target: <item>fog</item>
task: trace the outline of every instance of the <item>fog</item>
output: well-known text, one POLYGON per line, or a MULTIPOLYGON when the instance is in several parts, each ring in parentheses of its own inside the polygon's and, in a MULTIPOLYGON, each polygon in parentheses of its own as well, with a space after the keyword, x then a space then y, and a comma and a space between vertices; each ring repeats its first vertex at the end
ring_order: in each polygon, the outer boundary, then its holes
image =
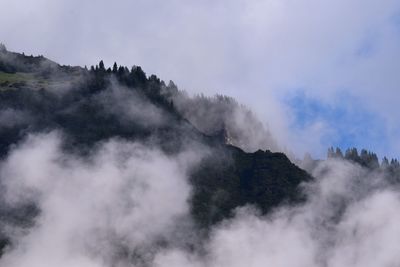
POLYGON ((207 257, 199 259, 187 254, 176 251, 169 251, 157 258, 159 266, 244 266, 379 266, 394 266, 399 264, 400 258, 396 252, 399 245, 398 235, 399 231, 397 226, 399 219, 396 209, 400 201, 398 189, 388 187, 383 178, 378 175, 369 173, 362 169, 347 162, 332 161, 321 164, 315 172, 323 171, 325 175, 317 175, 318 179, 315 183, 307 185, 309 194, 309 201, 302 207, 284 207, 267 216, 260 216, 253 208, 243 208, 239 209, 234 219, 225 222, 213 230, 212 238, 207 245, 207 257))
POLYGON ((226 143, 239 147, 245 151, 249 152, 253 152, 258 150, 283 151, 283 146, 277 142, 275 136, 272 136, 271 132, 268 126, 264 125, 262 122, 251 109, 239 103, 234 99, 230 97, 221 95, 209 96, 199 95, 191 96, 185 91, 177 91, 169 98, 173 101, 175 108, 198 129, 202 132, 208 135, 218 135, 222 137, 226 143))
POLYGON ((295 206, 281 206, 268 215, 263 216, 252 206, 238 208, 235 216, 211 228, 208 237, 203 236, 193 223, 190 215, 188 201, 191 191, 188 175, 189 170, 197 164, 206 151, 192 146, 174 156, 167 155, 155 148, 150 148, 139 143, 117 140, 106 141, 88 157, 79 156, 63 151, 61 147, 63 141, 62 132, 52 132, 47 134, 32 135, 13 149, 7 158, 2 161, 0 175, 6 190, 5 197, 10 206, 28 202, 35 202, 40 211, 31 227, 9 225, 5 228, 13 242, 0 260, 0 266, 155 266, 330 266, 393 266, 400 263, 400 258, 397 252, 399 230, 397 226, 400 219, 396 209, 400 203, 398 187, 393 185, 379 172, 372 172, 346 161, 331 159, 320 163, 313 172, 316 180, 302 186, 309 197, 306 203, 295 206))
MULTIPOLYGON (((0 40, 6 44, 10 50, 24 52, 28 54, 42 54, 62 64, 89 66, 103 59, 108 66, 116 61, 120 64, 130 66, 134 64, 142 66, 148 73, 154 73, 166 80, 173 79, 181 89, 210 94, 221 93, 233 96, 252 108, 269 127, 277 141, 289 147, 301 156, 306 150, 321 157, 326 149, 320 142, 326 137, 325 133, 336 129, 328 120, 320 120, 300 129, 293 129, 293 117, 284 100, 299 90, 326 105, 343 105, 334 101, 335 97, 345 92, 357 99, 365 110, 382 118, 382 130, 389 145, 386 153, 393 156, 399 153, 397 104, 399 56, 399 1, 393 0, 378 1, 344 0, 325 2, 312 0, 292 1, 283 0, 251 1, 236 0, 225 3, 213 1, 190 2, 175 0, 166 2, 157 0, 145 1, 137 0, 133 1, 121 0, 116 2, 98 1, 96 5, 89 1, 61 1, 39 0, 35 1, 19 0, 13 1, 3 0, 0 15, 0 40), (309 135, 317 142, 307 142, 309 135)), ((381 145, 375 145, 370 149, 379 150, 381 145)), ((356 132, 359 138, 363 137, 363 132, 356 132)))
MULTIPOLYGON (((176 153, 167 153, 150 138, 145 142, 112 137, 97 143, 84 155, 65 149, 66 135, 62 130, 47 130, 40 133, 28 134, 19 142, 12 145, 10 151, 0 162, 1 199, 12 208, 34 203, 38 207, 32 220, 18 225, 4 219, 1 226, 2 234, 12 239, 0 259, 0 267, 48 267, 52 266, 113 267, 151 267, 184 266, 205 267, 242 266, 367 267, 400 265, 400 233, 399 222, 400 188, 380 171, 372 171, 354 163, 338 159, 321 161, 310 171, 315 180, 301 185, 307 197, 305 202, 295 205, 283 204, 264 216, 252 205, 237 208, 234 216, 206 229, 199 229, 190 213, 190 199, 193 190, 190 180, 190 172, 210 151, 202 144, 184 140, 176 153)), ((399 50, 398 19, 399 2, 395 1, 338 1, 330 3, 307 0, 301 2, 285 1, 234 1, 230 4, 205 1, 195 3, 148 1, 121 1, 117 4, 100 1, 96 4, 86 1, 55 1, 41 0, 36 2, 18 1, 4 1, 0 14, 0 39, 12 50, 35 54, 43 54, 64 64, 94 65, 101 57, 109 64, 115 61, 125 65, 139 64, 147 71, 175 81, 190 92, 223 93, 232 95, 251 107, 260 117, 253 117, 246 108, 237 107, 223 115, 220 110, 185 102, 198 113, 185 115, 201 130, 212 135, 215 121, 225 123, 237 139, 233 143, 248 151, 263 149, 322 153, 324 134, 333 130, 328 121, 318 120, 300 129, 290 128, 295 118, 283 101, 299 90, 327 105, 336 105, 332 99, 343 91, 359 100, 361 105, 381 118, 391 154, 399 152, 397 99, 399 50)), ((111 86, 91 99, 101 106, 104 112, 125 125, 136 123, 147 130, 171 123, 169 116, 143 96, 112 81, 111 86)), ((16 109, 0 108, 0 127, 11 127, 33 123, 35 115, 16 109)), ((64 88, 59 87, 61 95, 72 88, 64 88)))
POLYGON ((107 142, 89 159, 84 160, 61 152, 59 134, 52 133, 45 135, 31 136, 22 144, 18 146, 2 164, 1 171, 2 181, 6 187, 6 200, 15 205, 22 202, 32 201, 39 206, 40 212, 33 227, 20 236, 11 236, 17 246, 9 249, 1 259, 1 266, 114 266, 125 263, 136 252, 143 258, 158 248, 157 243, 175 236, 174 232, 185 228, 185 220, 190 222, 187 217, 188 210, 187 199, 191 191, 186 176, 187 169, 199 159, 199 154, 194 151, 183 152, 175 157, 168 157, 156 149, 152 150, 139 144, 114 141, 107 142))

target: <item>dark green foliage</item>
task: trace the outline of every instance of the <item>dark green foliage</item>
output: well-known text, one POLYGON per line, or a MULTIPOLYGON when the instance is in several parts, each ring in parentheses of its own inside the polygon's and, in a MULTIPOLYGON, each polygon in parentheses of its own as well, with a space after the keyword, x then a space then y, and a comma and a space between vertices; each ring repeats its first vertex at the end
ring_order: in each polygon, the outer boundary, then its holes
POLYGON ((336 148, 335 155, 337 158, 343 158, 343 154, 340 148, 336 148))
POLYGON ((34 226, 34 219, 39 213, 39 211, 35 205, 31 203, 20 204, 17 206, 12 207, 6 204, 5 203, 1 196, 0 199, 0 204, 1 202, 0 209, 0 258, 7 246, 13 245, 10 243, 11 237, 6 234, 1 227, 9 226, 23 228, 28 228, 34 226))
POLYGON ((355 162, 360 162, 360 158, 358 154, 358 150, 355 148, 350 148, 346 150, 345 155, 345 159, 355 162))
POLYGON ((336 148, 336 151, 332 146, 330 149, 329 147, 327 154, 327 158, 334 158, 345 159, 359 164, 364 167, 366 167, 370 169, 374 169, 379 168, 379 161, 377 156, 375 153, 368 151, 364 149, 361 150, 360 155, 358 153, 358 149, 354 148, 347 149, 344 156, 340 149, 341 148, 336 148))
POLYGON ((336 158, 343 159, 344 156, 340 148, 333 149, 335 148, 331 147, 329 148, 328 149, 327 154, 327 158, 336 158))
POLYGON ((10 73, 21 72, 30 73, 34 72, 39 73, 54 72, 58 70, 60 66, 54 62, 41 56, 27 56, 17 53, 10 52, 5 49, 0 51, 0 71, 10 73))
POLYGON ((102 59, 99 63, 99 70, 101 71, 105 71, 105 68, 103 60, 102 59))
POLYGON ((183 91, 179 91, 174 83, 170 82, 167 87, 164 87, 163 94, 164 96, 174 102, 174 106, 180 114, 190 121, 196 128, 205 133, 211 135, 219 135, 221 140, 228 144, 238 146, 247 151, 252 152, 261 149, 270 149, 276 152, 280 150, 277 144, 271 134, 250 110, 246 107, 240 104, 234 99, 230 97, 222 95, 216 95, 212 97, 207 97, 201 94, 194 97, 190 97, 183 91))
MULTIPOLYGON (((380 163, 377 155, 373 152, 363 149, 358 154, 358 149, 354 148, 347 149, 344 157, 338 147, 335 152, 334 147, 330 147, 327 152, 327 156, 328 160, 333 158, 346 160, 375 172, 376 174, 383 175, 388 182, 396 184, 400 183, 400 164, 397 159, 391 159, 389 162, 389 158, 383 157, 381 163, 380 163)), ((313 164, 317 161, 308 160, 307 164, 302 166, 307 166, 307 170, 311 172, 315 168, 317 164, 313 164), (313 161, 311 164, 308 162, 313 161)), ((305 163, 305 161, 302 162, 305 163)))
POLYGON ((385 169, 385 168, 389 167, 389 162, 387 158, 385 156, 382 160, 381 167, 385 169))
MULTIPOLYGON (((140 141, 159 148, 168 154, 177 153, 188 144, 196 143, 208 148, 211 152, 191 174, 191 182, 193 186, 193 196, 190 201, 192 214, 198 224, 207 227, 231 216, 235 208, 250 204, 256 206, 264 213, 285 202, 297 202, 304 199, 298 184, 311 180, 310 176, 290 162, 284 154, 259 151, 252 153, 246 153, 232 146, 228 146, 217 136, 208 135, 196 129, 176 107, 176 103, 170 97, 179 91, 172 81, 167 85, 155 75, 146 76, 141 67, 135 66, 130 70, 115 63, 112 68, 106 69, 102 61, 96 66, 89 69, 49 64, 48 60, 42 57, 29 57, 14 53, 2 52, 8 56, 0 59, 0 66, 7 66, 8 70, 31 73, 34 80, 40 78, 43 85, 42 89, 32 87, 30 82, 0 91, 0 111, 7 109, 29 114, 26 119, 15 125, 0 127, 0 157, 6 157, 10 148, 30 133, 40 133, 58 130, 64 135, 64 149, 69 153, 90 154, 97 145, 112 138, 140 141), (162 119, 155 123, 135 117, 131 120, 127 114, 134 104, 144 108, 134 115, 144 115, 148 108, 159 113, 162 119), (68 82, 67 89, 59 89, 68 82)), ((219 104, 224 107, 232 107, 234 99, 218 95, 215 102, 204 101, 204 106, 210 105, 215 111, 219 110, 229 117, 231 109, 218 108, 219 104)), ((31 221, 37 212, 28 213, 19 208, 11 212, 23 216, 16 219, 20 221, 31 221)), ((0 236, 0 248, 9 242, 0 236)), ((7 218, 14 218, 10 213, 3 213, 7 218)), ((202 101, 201 97, 195 101, 202 101)))
POLYGON ((0 258, 3 255, 4 251, 8 245, 9 246, 11 244, 8 238, 4 237, 0 237, 0 258))
POLYGON ((299 186, 302 182, 306 182, 312 179, 306 172, 290 162, 290 161, 283 153, 273 153, 269 151, 258 151, 254 153, 244 153, 241 149, 229 146, 217 151, 209 157, 203 160, 202 164, 198 166, 192 175, 193 190, 192 207, 192 211, 195 218, 203 227, 207 227, 232 216, 235 208, 250 204, 256 206, 263 214, 268 213, 272 209, 285 202, 299 203, 304 199, 299 186))
POLYGON ((386 176, 390 182, 397 184, 400 183, 400 164, 397 159, 391 159, 390 164, 386 163, 382 163, 382 167, 381 167, 385 172, 386 176))
POLYGON ((360 155, 360 164, 370 169, 376 169, 380 167, 379 161, 377 156, 375 153, 362 149, 360 155))
MULTIPOLYGON (((15 127, 0 129, 0 155, 5 155, 9 146, 19 141, 29 132, 36 132, 60 129, 73 146, 78 144, 90 146, 100 141, 115 137, 130 139, 155 139, 165 147, 181 146, 173 142, 182 143, 186 138, 179 138, 179 134, 170 134, 168 139, 161 135, 184 130, 189 131, 195 131, 174 109, 172 102, 161 95, 162 81, 153 74, 148 80, 140 67, 134 67, 132 73, 125 67, 119 67, 116 77, 121 84, 126 86, 135 93, 135 98, 159 110, 170 123, 165 123, 157 129, 135 122, 123 123, 121 119, 123 111, 119 114, 115 112, 106 112, 112 110, 122 103, 105 103, 107 94, 111 94, 111 76, 116 74, 105 72, 104 62, 100 61, 99 66, 94 67, 88 72, 82 69, 76 72, 71 71, 71 67, 62 66, 55 77, 67 76, 71 80, 77 80, 60 98, 58 93, 48 90, 34 90, 27 87, 17 85, 18 90, 8 90, 0 91, 0 102, 2 109, 18 110, 31 115, 30 121, 15 127), (167 146, 167 142, 172 143, 167 146)), ((206 137, 197 131, 194 135, 201 139, 206 137)), ((187 134, 182 131, 182 135, 187 134)))

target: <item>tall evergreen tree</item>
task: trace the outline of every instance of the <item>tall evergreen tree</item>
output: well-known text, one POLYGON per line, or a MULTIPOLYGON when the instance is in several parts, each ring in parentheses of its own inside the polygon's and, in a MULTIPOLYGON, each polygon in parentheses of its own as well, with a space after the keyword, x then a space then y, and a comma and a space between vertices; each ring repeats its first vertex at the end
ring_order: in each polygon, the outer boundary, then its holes
POLYGON ((360 162, 360 158, 358 154, 357 148, 349 148, 351 149, 347 149, 345 153, 345 159, 350 160, 354 162, 360 163, 358 162, 360 162))
POLYGON ((101 71, 105 71, 105 68, 103 60, 102 59, 99 63, 99 70, 101 71))
POLYGON ((328 160, 330 158, 334 158, 335 156, 334 148, 333 147, 329 147, 331 148, 328 148, 327 155, 328 160))
POLYGON ((343 154, 340 148, 337 147, 335 153, 336 157, 339 158, 343 158, 343 154))
POLYGON ((382 168, 386 169, 389 165, 389 160, 385 157, 383 157, 381 165, 382 168))
POLYGON ((2 43, 0 43, 0 52, 6 52, 7 51, 6 46, 2 43))

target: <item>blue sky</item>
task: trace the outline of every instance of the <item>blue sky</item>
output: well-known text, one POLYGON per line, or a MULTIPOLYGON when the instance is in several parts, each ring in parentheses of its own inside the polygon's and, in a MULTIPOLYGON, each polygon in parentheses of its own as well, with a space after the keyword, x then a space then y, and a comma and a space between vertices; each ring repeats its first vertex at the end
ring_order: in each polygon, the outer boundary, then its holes
MULTIPOLYGON (((303 131, 309 127, 317 123, 322 123, 326 128, 324 132, 318 137, 322 146, 327 147, 333 146, 341 148, 344 152, 347 148, 355 147, 359 150, 363 148, 375 151, 382 156, 392 153, 384 119, 364 106, 363 102, 358 100, 357 98, 346 92, 337 93, 329 102, 319 99, 307 96, 304 90, 299 90, 282 100, 288 105, 293 118, 289 127, 296 132, 303 131)), ((315 157, 321 157, 325 156, 323 151, 313 151, 315 157)))
POLYGON ((2 2, 0 13, 0 40, 13 50, 30 54, 42 54, 62 64, 79 65, 92 65, 103 59, 106 65, 110 65, 115 61, 126 66, 141 65, 148 74, 155 74, 165 80, 172 80, 181 88, 193 93, 201 92, 208 94, 223 93, 234 97, 254 110, 283 146, 291 148, 299 157, 308 150, 316 156, 324 155, 328 145, 365 147, 383 154, 400 157, 400 113, 398 107, 400 76, 400 0, 234 0, 230 1, 142 0, 98 0, 95 5, 90 0, 15 0, 2 2))

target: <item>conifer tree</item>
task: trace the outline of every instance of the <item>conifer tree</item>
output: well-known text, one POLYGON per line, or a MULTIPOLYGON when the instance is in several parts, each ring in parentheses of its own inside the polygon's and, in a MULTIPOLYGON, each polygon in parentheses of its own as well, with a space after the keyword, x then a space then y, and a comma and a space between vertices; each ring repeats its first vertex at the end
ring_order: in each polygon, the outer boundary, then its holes
POLYGON ((105 69, 104 63, 102 59, 99 63, 99 69, 100 71, 104 71, 105 69))
POLYGON ((335 156, 338 158, 343 158, 343 154, 340 148, 337 147, 336 149, 335 156))

